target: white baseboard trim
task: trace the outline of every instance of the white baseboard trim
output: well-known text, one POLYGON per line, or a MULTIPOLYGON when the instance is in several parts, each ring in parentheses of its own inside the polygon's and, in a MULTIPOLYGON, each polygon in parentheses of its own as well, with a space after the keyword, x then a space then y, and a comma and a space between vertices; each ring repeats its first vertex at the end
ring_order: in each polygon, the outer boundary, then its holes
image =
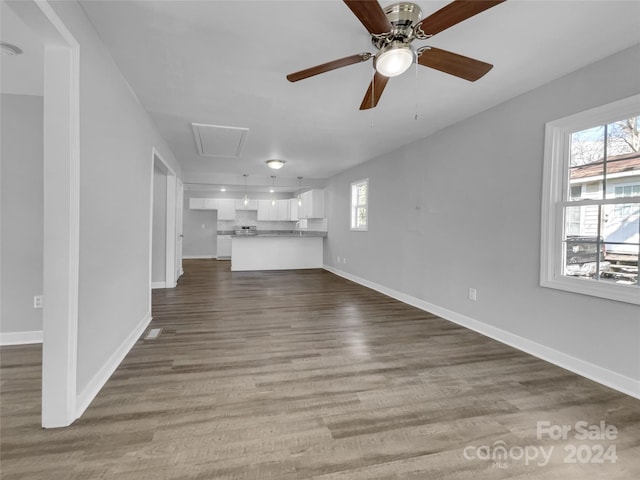
POLYGON ((0 333, 0 346, 10 345, 14 345, 35 344, 43 342, 43 330, 37 331, 9 332, 0 333))
POLYGON ((162 281, 158 282, 152 282, 151 284, 151 288, 153 289, 157 289, 166 288, 166 282, 162 281))
POLYGON ((217 257, 218 256, 206 255, 186 255, 182 257, 184 258, 182 259, 216 259, 217 257))
POLYGON ((76 397, 76 419, 82 415, 99 392, 147 328, 152 319, 150 311, 135 327, 129 335, 101 368, 94 376, 89 383, 76 397))
POLYGON ((379 292, 407 304, 431 313, 517 349, 601 384, 636 398, 640 399, 640 381, 580 359, 504 330, 492 326, 469 317, 436 305, 340 270, 328 265, 322 265, 325 270, 379 292))

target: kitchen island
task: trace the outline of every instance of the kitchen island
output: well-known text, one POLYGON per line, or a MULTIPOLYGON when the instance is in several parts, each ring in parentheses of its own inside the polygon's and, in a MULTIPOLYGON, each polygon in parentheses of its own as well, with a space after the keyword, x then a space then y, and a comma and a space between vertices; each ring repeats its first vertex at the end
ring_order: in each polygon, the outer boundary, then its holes
POLYGON ((321 268, 323 263, 323 239, 327 232, 295 232, 293 233, 262 233, 255 235, 240 235, 232 236, 231 271, 276 270, 321 268))

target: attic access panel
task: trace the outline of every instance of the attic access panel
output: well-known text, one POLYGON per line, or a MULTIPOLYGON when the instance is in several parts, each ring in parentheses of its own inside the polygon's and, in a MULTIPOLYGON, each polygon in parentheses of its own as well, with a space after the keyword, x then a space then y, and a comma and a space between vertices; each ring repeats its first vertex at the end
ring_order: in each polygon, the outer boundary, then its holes
POLYGON ((216 157, 228 157, 239 158, 246 135, 249 129, 245 128, 195 123, 191 123, 198 152, 201 156, 216 157))

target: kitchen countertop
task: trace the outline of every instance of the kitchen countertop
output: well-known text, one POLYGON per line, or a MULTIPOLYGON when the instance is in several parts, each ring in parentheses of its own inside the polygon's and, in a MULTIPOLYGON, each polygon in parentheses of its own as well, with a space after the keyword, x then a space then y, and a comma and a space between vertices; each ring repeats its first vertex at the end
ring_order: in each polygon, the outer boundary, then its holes
POLYGON ((310 231, 302 230, 304 231, 273 230, 259 230, 257 234, 247 235, 236 235, 234 231, 218 231, 217 235, 229 235, 233 238, 244 238, 267 237, 326 237, 328 232, 322 231, 310 231))

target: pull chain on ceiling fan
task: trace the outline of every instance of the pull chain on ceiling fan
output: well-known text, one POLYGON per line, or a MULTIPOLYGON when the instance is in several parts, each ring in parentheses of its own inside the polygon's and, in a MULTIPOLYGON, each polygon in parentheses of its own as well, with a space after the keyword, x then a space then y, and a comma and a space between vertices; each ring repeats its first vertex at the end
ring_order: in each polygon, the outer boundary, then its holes
POLYGON ((411 43, 415 40, 425 40, 463 21, 505 1, 506 0, 456 0, 422 20, 421 8, 413 3, 404 2, 393 4, 383 9, 376 0, 344 0, 344 2, 369 32, 373 46, 378 50, 375 54, 365 52, 353 55, 312 67, 287 75, 289 81, 294 82, 333 70, 372 59, 375 72, 359 110, 371 109, 376 106, 390 78, 402 74, 414 63, 441 71, 473 82, 484 76, 494 66, 482 61, 430 46, 425 46, 415 49, 411 43))

